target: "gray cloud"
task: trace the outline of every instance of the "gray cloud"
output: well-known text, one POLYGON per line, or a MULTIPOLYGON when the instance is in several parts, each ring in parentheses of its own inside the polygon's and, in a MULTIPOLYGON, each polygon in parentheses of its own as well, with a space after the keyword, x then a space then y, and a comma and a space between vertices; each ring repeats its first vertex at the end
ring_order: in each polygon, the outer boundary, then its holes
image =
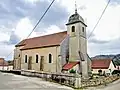
POLYGON ((99 44, 103 44, 111 42, 110 41, 100 40, 97 39, 94 33, 95 32, 91 33, 88 29, 87 31, 87 35, 88 43, 99 44))
POLYGON ((92 56, 94 56, 100 54, 98 55, 102 54, 100 55, 109 54, 119 54, 120 52, 120 38, 114 40, 112 40, 108 42, 104 43, 99 43, 101 44, 97 43, 94 42, 94 44, 89 42, 88 43, 89 54, 92 56))
POLYGON ((111 0, 111 2, 120 4, 120 0, 111 0))
POLYGON ((20 40, 20 39, 14 32, 12 33, 11 34, 10 39, 8 43, 9 44, 13 44, 13 45, 19 42, 20 40))
POLYGON ((12 30, 10 37, 11 38, 7 41, 1 41, 0 44, 10 45, 14 45, 20 41, 20 39, 12 30))
POLYGON ((88 40, 90 44, 91 43, 98 44, 102 44, 109 43, 109 41, 102 40, 98 40, 94 38, 92 38, 88 40))
MULTIPOLYGON (((50 8, 48 12, 43 19, 38 27, 38 28, 42 28, 40 27, 44 28, 47 27, 51 25, 56 25, 62 28, 63 27, 65 27, 65 22, 68 18, 68 13, 66 9, 62 6, 58 5, 60 4, 56 2, 56 4, 55 2, 51 8, 50 8)), ((38 2, 34 7, 31 14, 28 15, 29 18, 33 18, 32 19, 35 24, 37 20, 38 22, 38 20, 42 15, 47 8, 49 4, 47 1, 43 1, 45 2, 38 2)), ((37 31, 41 30, 39 29, 35 30, 37 31)), ((30 10, 29 12, 31 12, 30 10)))
MULTIPOLYGON (((110 3, 110 5, 116 5, 120 4, 120 0, 111 0, 110 3)), ((107 0, 107 1, 108 1, 109 0, 107 0)))
MULTIPOLYGON (((0 17, 1 21, 0 19, 0 28, 1 26, 1 25, 11 29, 11 28, 15 28, 17 22, 22 18, 27 17, 31 20, 33 25, 37 24, 36 23, 42 15, 47 8, 50 3, 50 2, 46 1, 48 0, 40 1, 38 2, 33 5, 33 4, 28 3, 23 0, 0 0, 0 13, 1 11, 0 17)), ((49 25, 54 25, 54 24, 61 27, 62 28, 66 27, 65 26, 65 21, 67 20, 68 14, 67 10, 62 6, 60 6, 58 2, 55 2, 48 12, 43 19, 38 27, 38 29, 35 31, 40 31, 44 30, 39 28, 44 28, 51 26, 49 25)))

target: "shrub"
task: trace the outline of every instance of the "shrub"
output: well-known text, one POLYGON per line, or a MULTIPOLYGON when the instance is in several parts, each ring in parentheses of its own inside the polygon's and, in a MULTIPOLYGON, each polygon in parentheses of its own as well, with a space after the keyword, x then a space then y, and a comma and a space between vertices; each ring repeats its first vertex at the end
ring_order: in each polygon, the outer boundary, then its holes
POLYGON ((120 70, 114 70, 112 73, 112 75, 116 74, 120 74, 120 70))
POLYGON ((76 73, 76 70, 72 69, 68 72, 72 73, 76 73))

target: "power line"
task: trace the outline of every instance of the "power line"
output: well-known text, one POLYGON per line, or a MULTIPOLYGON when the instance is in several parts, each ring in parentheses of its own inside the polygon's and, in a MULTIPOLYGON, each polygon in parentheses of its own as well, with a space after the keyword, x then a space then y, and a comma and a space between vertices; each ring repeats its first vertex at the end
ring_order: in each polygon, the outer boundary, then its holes
MULTIPOLYGON (((26 39, 30 36, 39 24, 46 14, 54 2, 56 0, 53 0, 45 11, 41 17, 35 25, 31 32, 29 34, 26 39)), ((11 55, 13 51, 11 51, 6 57, 6 58, 11 55)))
POLYGON ((96 28, 100 21, 107 8, 110 2, 110 0, 108 2, 101 15, 97 22, 93 28, 93 29, 88 37, 88 40, 96 28))
POLYGON ((54 2, 56 0, 53 0, 44 13, 35 26, 31 32, 28 36, 27 38, 31 35, 38 25, 44 17, 54 2))

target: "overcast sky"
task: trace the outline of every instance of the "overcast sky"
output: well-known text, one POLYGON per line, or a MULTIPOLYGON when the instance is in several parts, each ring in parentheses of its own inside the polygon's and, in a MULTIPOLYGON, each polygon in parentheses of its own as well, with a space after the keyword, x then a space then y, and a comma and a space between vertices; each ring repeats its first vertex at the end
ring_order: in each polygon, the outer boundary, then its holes
MULTIPOLYGON (((31 31, 36 22, 37 22, 48 6, 52 0, 0 0, 0 52, 0 57, 4 57, 4 58, 14 49, 14 45, 18 43, 22 39, 26 38, 31 31)), ((90 56, 94 56, 100 54, 115 54, 120 53, 120 0, 111 0, 111 1, 99 24, 88 41, 88 53, 90 56)), ((67 30, 66 29, 66 24, 70 15, 74 13, 75 4, 75 0, 56 0, 52 7, 51 7, 49 11, 37 28, 32 34, 30 37, 38 36, 47 34, 54 33, 67 30)), ((77 2, 78 13, 84 18, 87 25, 87 35, 89 35, 100 16, 108 1, 109 0, 76 0, 77 2)), ((8 59, 13 59, 13 52, 9 57, 5 58, 8 59)))

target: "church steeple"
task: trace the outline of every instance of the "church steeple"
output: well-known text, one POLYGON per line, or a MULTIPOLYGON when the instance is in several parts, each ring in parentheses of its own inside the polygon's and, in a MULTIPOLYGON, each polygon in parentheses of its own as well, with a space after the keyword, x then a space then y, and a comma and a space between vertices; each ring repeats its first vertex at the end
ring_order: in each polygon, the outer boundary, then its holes
POLYGON ((72 14, 69 18, 67 25, 66 23, 67 27, 67 33, 69 36, 69 43, 68 41, 69 45, 68 43, 69 48, 68 46, 69 54, 69 62, 78 62, 79 60, 80 64, 80 67, 78 68, 78 72, 79 70, 82 74, 83 79, 84 77, 88 77, 88 65, 87 58, 88 60, 87 55, 87 44, 86 33, 86 29, 87 25, 84 23, 84 19, 79 15, 77 11, 77 7, 76 0, 75 1, 75 7, 74 11, 75 10, 74 14, 72 14), (82 55, 82 60, 83 60, 85 61, 81 62, 81 58, 80 58, 82 55), (80 52, 81 54, 78 53, 80 52))
POLYGON ((65 25, 68 25, 76 23, 81 22, 86 26, 84 22, 84 19, 79 15, 77 11, 77 7, 76 0, 75 1, 75 13, 70 16, 67 24, 65 25))
POLYGON ((75 14, 77 14, 77 7, 76 0, 75 1, 75 14))

